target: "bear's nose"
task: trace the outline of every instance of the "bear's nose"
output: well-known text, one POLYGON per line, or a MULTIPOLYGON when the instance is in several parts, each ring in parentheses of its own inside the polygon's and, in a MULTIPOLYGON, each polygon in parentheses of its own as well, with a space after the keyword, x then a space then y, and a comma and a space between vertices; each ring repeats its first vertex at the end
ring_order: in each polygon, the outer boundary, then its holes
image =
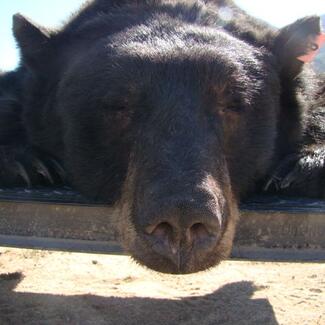
POLYGON ((208 210, 196 211, 198 210, 192 210, 185 214, 181 213, 172 215, 168 217, 162 215, 159 219, 145 228, 146 237, 150 245, 155 252, 173 262, 178 270, 182 269, 182 264, 185 263, 184 258, 190 255, 195 256, 198 254, 202 256, 208 254, 216 245, 220 235, 221 229, 221 219, 214 213, 208 210))

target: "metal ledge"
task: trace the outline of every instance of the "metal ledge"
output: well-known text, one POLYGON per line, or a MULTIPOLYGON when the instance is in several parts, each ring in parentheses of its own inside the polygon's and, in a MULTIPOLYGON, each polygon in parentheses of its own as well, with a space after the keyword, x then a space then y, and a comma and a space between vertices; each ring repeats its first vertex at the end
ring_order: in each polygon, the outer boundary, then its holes
MULTIPOLYGON (((117 235, 115 229, 116 214, 113 208, 101 203, 91 202, 67 188, 62 189, 44 189, 32 190, 20 189, 0 190, 0 246, 57 250, 94 252, 98 253, 121 254, 122 250, 117 242, 117 235)), ((263 260, 282 260, 325 261, 325 201, 318 201, 306 199, 288 199, 273 197, 256 197, 241 205, 241 219, 238 226, 233 253, 233 257, 263 260)))

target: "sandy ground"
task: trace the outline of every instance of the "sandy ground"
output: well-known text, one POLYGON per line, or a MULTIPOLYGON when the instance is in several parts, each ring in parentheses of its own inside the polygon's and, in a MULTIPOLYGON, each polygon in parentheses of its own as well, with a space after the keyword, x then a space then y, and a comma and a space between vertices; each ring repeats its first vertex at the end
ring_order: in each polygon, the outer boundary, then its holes
POLYGON ((138 325, 149 324, 161 325, 170 324, 293 324, 297 325, 310 324, 325 325, 325 263, 273 263, 242 261, 227 261, 212 270, 192 275, 180 276, 159 274, 145 269, 135 264, 129 257, 11 249, 0 247, 0 324, 97 324, 134 324, 138 325))

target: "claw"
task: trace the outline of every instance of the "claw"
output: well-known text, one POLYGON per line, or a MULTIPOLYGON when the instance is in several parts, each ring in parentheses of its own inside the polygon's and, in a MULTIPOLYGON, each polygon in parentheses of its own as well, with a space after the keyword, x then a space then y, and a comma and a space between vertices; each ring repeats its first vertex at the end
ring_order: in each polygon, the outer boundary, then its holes
POLYGON ((280 188, 283 189, 290 187, 290 186, 294 181, 296 177, 295 174, 296 176, 296 170, 294 170, 291 172, 281 181, 280 188))
POLYGON ((40 160, 38 158, 34 158, 33 164, 36 168, 38 173, 41 175, 53 185, 55 183, 48 169, 44 163, 40 160))
POLYGON ((58 160, 53 159, 52 157, 50 160, 53 165, 54 168, 60 178, 63 183, 67 182, 66 181, 66 176, 65 171, 59 162, 56 161, 58 160))
POLYGON ((291 171, 288 175, 286 171, 292 169, 292 167, 294 167, 296 163, 299 158, 297 155, 293 154, 284 159, 281 164, 277 167, 272 175, 265 185, 263 189, 265 191, 269 190, 269 189, 272 184, 274 185, 276 191, 289 187, 294 180, 294 178, 291 171))
POLYGON ((267 181, 267 182, 264 187, 263 190, 263 191, 267 191, 273 182, 274 181, 272 177, 267 181))
POLYGON ((281 178, 277 176, 276 175, 275 173, 274 175, 272 175, 265 185, 263 189, 263 191, 267 191, 270 187, 273 184, 277 191, 279 188, 279 181, 281 181, 281 178))
POLYGON ((15 163, 17 167, 17 171, 19 176, 21 176, 26 183, 27 187, 30 188, 32 187, 32 183, 30 178, 25 167, 24 168, 23 164, 17 161, 15 163))

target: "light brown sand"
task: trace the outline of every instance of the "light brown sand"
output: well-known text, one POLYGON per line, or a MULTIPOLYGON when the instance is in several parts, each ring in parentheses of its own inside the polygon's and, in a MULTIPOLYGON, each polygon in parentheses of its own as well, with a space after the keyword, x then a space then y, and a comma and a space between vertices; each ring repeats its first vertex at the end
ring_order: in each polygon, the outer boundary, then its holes
POLYGON ((210 271, 192 275, 180 276, 159 274, 140 267, 125 256, 98 255, 0 248, 0 325, 13 324, 133 324, 139 325, 152 324, 160 325, 171 324, 293 324, 297 325, 308 324, 325 325, 325 263, 272 263, 244 261, 227 261, 210 271))

